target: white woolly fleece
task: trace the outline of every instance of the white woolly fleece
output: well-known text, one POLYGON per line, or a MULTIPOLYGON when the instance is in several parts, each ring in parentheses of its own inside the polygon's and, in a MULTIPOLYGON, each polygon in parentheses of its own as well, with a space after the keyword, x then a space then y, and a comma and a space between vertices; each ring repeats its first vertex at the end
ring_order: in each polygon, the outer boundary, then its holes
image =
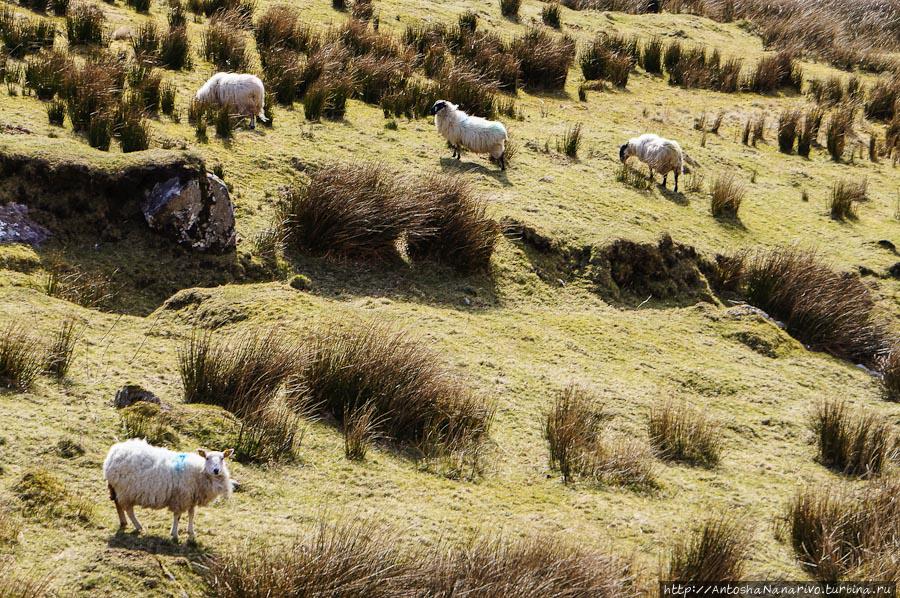
POLYGON ((134 439, 112 445, 103 464, 103 474, 115 495, 115 499, 121 507, 127 509, 134 506, 140 506, 155 509, 167 508, 177 515, 197 506, 205 506, 220 496, 230 496, 232 489, 230 475, 224 460, 221 461, 219 476, 206 472, 206 460, 197 453, 179 453, 163 448, 155 447, 140 439, 134 439))
POLYGON ((196 93, 197 100, 227 107, 242 115, 259 118, 264 122, 268 121, 264 115, 265 89, 263 83, 257 76, 250 74, 219 72, 212 76, 196 93))
POLYGON ((666 139, 654 134, 646 134, 628 140, 626 157, 633 155, 646 164, 654 171, 665 176, 668 172, 673 171, 680 175, 684 173, 684 156, 680 145, 675 141, 666 139))
POLYGON ((435 124, 439 132, 451 145, 464 147, 475 153, 489 154, 496 159, 503 155, 507 138, 507 132, 505 127, 502 123, 474 116, 470 116, 463 111, 459 110, 457 105, 446 101, 446 107, 435 115, 435 124))

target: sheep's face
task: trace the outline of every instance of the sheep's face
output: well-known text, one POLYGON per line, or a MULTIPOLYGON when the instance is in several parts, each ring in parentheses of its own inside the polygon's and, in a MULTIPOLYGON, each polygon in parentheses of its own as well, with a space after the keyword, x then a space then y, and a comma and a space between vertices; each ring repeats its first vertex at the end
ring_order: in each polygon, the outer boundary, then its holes
POLYGON ((621 146, 619 152, 620 160, 624 163, 632 154, 629 144, 626 143, 621 146))
POLYGON ((232 455, 233 450, 228 448, 225 452, 211 451, 206 451, 202 449, 198 449, 198 454, 205 459, 205 464, 204 471, 207 475, 214 476, 220 476, 228 474, 227 466, 225 460, 232 455))
POLYGON ((430 111, 431 115, 437 115, 441 111, 447 108, 448 104, 445 100, 440 100, 435 102, 430 111))

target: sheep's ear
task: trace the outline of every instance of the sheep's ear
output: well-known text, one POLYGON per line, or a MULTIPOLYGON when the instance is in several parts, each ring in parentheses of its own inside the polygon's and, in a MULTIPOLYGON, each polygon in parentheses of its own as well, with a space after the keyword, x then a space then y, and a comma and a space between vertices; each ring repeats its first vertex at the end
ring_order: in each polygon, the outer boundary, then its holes
POLYGON ((223 454, 224 456, 224 458, 229 458, 233 454, 234 450, 229 448, 230 449, 226 449, 223 454))
POLYGON ((197 449, 197 452, 201 457, 206 458, 206 451, 203 449, 197 449))

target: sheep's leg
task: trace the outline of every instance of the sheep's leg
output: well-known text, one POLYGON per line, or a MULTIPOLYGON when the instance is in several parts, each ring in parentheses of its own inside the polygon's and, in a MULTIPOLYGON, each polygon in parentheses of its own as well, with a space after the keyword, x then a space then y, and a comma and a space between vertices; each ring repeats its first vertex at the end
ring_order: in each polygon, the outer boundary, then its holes
POLYGON ((675 180, 674 191, 677 192, 678 192, 678 187, 679 173, 676 171, 674 175, 674 182, 675 180))
POLYGON ((135 529, 135 531, 139 533, 143 531, 143 527, 138 520, 134 512, 134 505, 127 507, 126 511, 128 516, 132 523, 135 529))
POLYGON ((651 183, 655 182, 653 169, 652 166, 649 170, 649 179, 651 182, 651 183))
POLYGON ((663 177, 662 181, 662 185, 664 189, 666 188, 667 180, 667 172, 663 177))
POLYGON ((125 515, 125 511, 117 501, 115 501, 115 505, 117 512, 120 524, 120 529, 125 529, 127 526, 127 521, 125 515))
POLYGON ((498 162, 502 171, 506 171, 506 165, 505 152, 503 152, 499 158, 498 162))
POLYGON ((250 129, 255 130, 256 126, 256 116, 257 115, 254 114, 250 115, 250 129))
POLYGON ((194 524, 195 507, 192 506, 188 511, 188 537, 191 542, 195 541, 194 524))
POLYGON ((171 535, 173 542, 178 542, 178 526, 181 514, 182 513, 173 513, 173 521, 171 531, 171 535))
POLYGON ((459 146, 454 146, 455 156, 456 160, 460 160, 461 158, 461 150, 459 146))

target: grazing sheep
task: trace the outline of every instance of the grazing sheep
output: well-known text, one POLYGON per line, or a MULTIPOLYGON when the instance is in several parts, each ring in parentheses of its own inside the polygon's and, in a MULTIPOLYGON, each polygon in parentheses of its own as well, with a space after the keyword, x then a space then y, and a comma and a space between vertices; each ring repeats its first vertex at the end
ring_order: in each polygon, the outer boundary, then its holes
POLYGON ((177 453, 164 448, 155 447, 140 439, 133 439, 112 445, 103 464, 104 477, 107 481, 111 499, 115 503, 122 530, 127 526, 125 514, 130 518, 137 532, 143 529, 134 512, 134 505, 154 509, 168 508, 174 514, 171 532, 172 540, 178 542, 178 524, 182 513, 188 512, 188 533, 190 541, 194 539, 193 521, 196 507, 208 505, 221 495, 231 496, 232 484, 225 460, 233 451, 216 452, 199 449, 196 453, 177 453))
POLYGON ((439 132, 450 144, 453 149, 453 157, 460 160, 460 152, 463 147, 477 153, 487 153, 499 163, 501 170, 506 170, 505 145, 507 138, 507 131, 502 123, 474 116, 470 116, 463 111, 459 110, 457 105, 445 100, 437 100, 431 110, 431 114, 435 116, 435 124, 439 132))
POLYGON ((650 178, 654 179, 654 169, 663 175, 663 185, 665 189, 668 172, 673 171, 675 180, 674 191, 678 191, 678 177, 685 172, 684 165, 685 160, 694 163, 689 158, 688 160, 677 142, 663 138, 654 134, 645 134, 638 137, 630 139, 627 143, 622 145, 619 152, 620 159, 624 164, 630 156, 635 156, 650 167, 650 178))
POLYGON ((203 102, 224 106, 244 116, 249 116, 251 129, 256 127, 256 117, 267 123, 264 113, 265 91, 262 81, 256 76, 251 74, 229 73, 219 72, 206 81, 196 94, 196 100, 203 102))
POLYGON ((113 40, 131 40, 133 37, 133 32, 131 28, 127 26, 120 26, 113 32, 112 37, 113 40))

